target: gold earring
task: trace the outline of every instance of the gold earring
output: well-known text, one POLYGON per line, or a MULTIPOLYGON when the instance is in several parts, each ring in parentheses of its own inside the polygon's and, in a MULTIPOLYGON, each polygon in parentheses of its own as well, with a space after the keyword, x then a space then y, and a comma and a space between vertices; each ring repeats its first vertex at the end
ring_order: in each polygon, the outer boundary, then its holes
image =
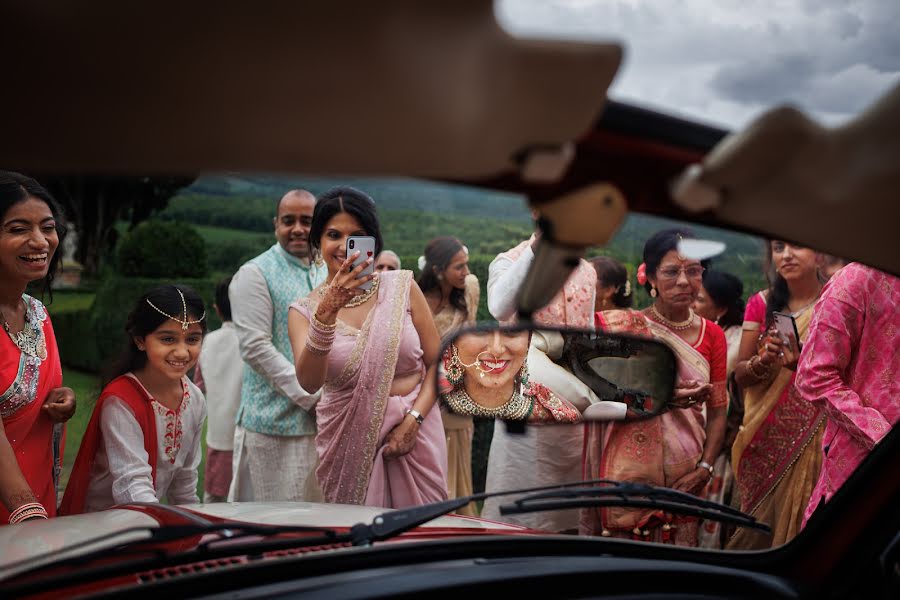
POLYGON ((652 298, 656 298, 658 294, 657 291, 657 289, 653 286, 651 286, 650 295, 652 298))

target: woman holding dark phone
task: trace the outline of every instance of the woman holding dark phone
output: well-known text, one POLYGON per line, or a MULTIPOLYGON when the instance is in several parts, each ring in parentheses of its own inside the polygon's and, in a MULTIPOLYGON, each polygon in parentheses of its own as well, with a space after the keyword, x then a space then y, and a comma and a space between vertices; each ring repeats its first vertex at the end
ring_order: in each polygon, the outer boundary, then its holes
POLYGON ((735 376, 744 391, 744 419, 731 452, 742 509, 773 528, 772 536, 740 528, 727 545, 731 549, 762 549, 785 544, 800 531, 804 511, 819 474, 821 459, 822 416, 818 408, 800 398, 794 387, 795 372, 800 353, 800 343, 805 340, 813 309, 823 286, 819 271, 823 257, 813 250, 778 240, 768 242, 767 262, 770 285, 767 289, 755 294, 748 300, 735 376), (793 332, 785 336, 776 326, 775 312, 793 317, 800 340, 793 332), (793 440, 795 444, 774 444, 773 439, 793 440))
POLYGON ((316 445, 319 463, 315 474, 327 502, 401 508, 447 499, 447 452, 440 412, 434 408, 435 400, 434 376, 441 343, 427 301, 409 271, 370 272, 372 265, 383 244, 374 201, 365 193, 344 186, 325 193, 316 203, 309 238, 313 252, 328 268, 327 281, 291 307, 288 322, 298 381, 307 391, 323 390, 316 411, 317 428, 316 445), (366 235, 374 239, 374 250, 350 250, 348 242, 366 235))

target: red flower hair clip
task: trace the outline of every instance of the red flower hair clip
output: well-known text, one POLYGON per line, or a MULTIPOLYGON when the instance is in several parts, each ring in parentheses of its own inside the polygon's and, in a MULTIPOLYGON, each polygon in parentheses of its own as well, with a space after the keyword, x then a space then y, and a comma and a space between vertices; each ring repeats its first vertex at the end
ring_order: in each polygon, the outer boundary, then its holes
POLYGON ((646 270, 646 263, 641 263, 638 268, 636 278, 637 276, 637 281, 641 286, 645 285, 647 281, 646 270))

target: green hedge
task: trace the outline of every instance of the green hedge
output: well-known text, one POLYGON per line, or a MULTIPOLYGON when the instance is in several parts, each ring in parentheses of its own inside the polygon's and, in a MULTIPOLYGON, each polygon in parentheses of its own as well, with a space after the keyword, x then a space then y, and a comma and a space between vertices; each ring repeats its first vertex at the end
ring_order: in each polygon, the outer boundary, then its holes
POLYGON ((71 368, 94 373, 99 371, 102 362, 95 336, 91 309, 54 313, 50 312, 61 359, 64 365, 71 368))
POLYGON ((116 259, 117 273, 125 277, 139 277, 198 278, 207 276, 207 252, 204 240, 190 224, 177 222, 145 221, 127 233, 119 240, 116 250, 116 259))
POLYGON ((105 364, 120 352, 125 340, 124 326, 128 314, 141 296, 154 287, 169 283, 176 283, 190 286, 200 294, 207 307, 208 326, 211 330, 220 327, 221 323, 212 307, 217 279, 212 278, 171 280, 167 279, 111 277, 105 280, 100 286, 91 309, 71 312, 65 312, 55 315, 51 313, 63 363, 67 366, 91 372, 99 372, 105 364))

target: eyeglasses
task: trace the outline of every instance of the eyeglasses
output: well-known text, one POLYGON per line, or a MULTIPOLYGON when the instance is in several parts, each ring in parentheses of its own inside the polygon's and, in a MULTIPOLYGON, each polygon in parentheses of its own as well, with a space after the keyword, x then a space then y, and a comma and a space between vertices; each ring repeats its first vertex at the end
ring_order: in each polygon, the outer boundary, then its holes
POLYGON ((705 268, 699 265, 692 265, 685 267, 668 267, 657 270, 657 275, 660 279, 669 280, 676 280, 683 271, 688 279, 698 279, 702 278, 705 268))

